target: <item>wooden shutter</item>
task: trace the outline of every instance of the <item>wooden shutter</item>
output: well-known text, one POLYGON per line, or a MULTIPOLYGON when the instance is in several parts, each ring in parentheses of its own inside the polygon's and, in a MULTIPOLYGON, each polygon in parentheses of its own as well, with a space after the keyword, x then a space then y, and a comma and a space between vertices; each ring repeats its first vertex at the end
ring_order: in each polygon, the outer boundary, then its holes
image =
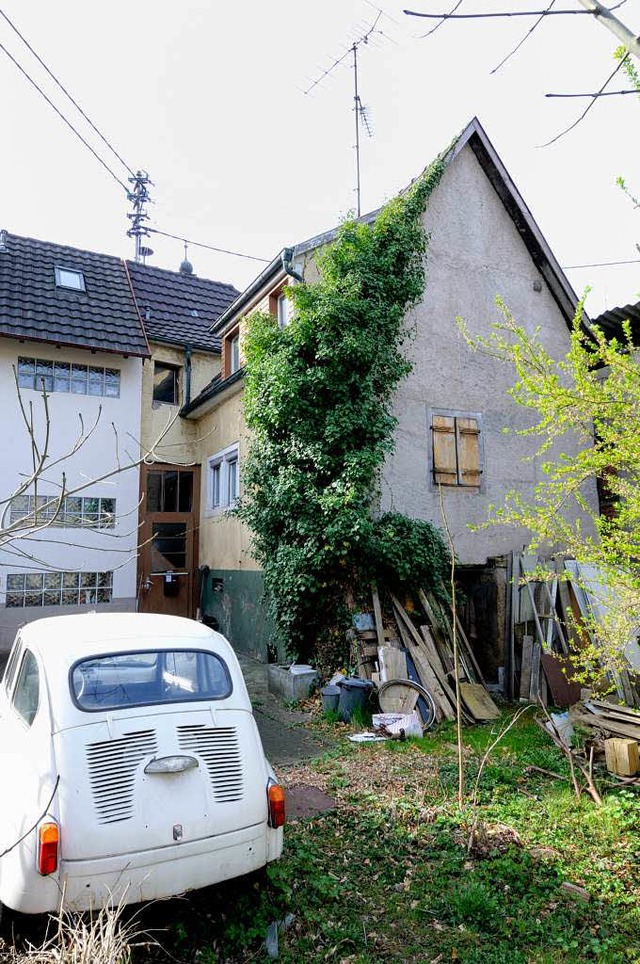
POLYGON ((477 418, 459 416, 456 420, 456 432, 458 459, 458 484, 466 486, 479 486, 481 482, 480 431, 477 418))
POLYGON ((456 421, 453 416, 433 415, 432 422, 433 464, 434 482, 446 485, 458 485, 457 455, 456 450, 456 421))

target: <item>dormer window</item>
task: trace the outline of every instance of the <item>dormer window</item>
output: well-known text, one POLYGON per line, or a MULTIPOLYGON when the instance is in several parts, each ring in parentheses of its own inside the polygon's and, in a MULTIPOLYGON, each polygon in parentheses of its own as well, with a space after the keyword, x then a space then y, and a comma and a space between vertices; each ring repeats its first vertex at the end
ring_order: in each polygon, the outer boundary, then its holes
POLYGON ((55 282, 57 287, 78 291, 86 291, 84 276, 83 272, 73 269, 55 266, 55 282))

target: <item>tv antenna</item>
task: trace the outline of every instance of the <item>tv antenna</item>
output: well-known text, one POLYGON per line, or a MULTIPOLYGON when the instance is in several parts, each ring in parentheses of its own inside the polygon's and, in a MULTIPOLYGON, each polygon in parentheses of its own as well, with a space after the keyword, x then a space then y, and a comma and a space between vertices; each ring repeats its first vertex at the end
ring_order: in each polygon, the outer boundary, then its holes
POLYGON ((329 77, 347 58, 352 57, 353 81, 353 93, 355 130, 356 186, 357 216, 361 217, 361 173, 360 148, 361 128, 368 137, 373 137, 373 131, 367 106, 363 104, 359 93, 358 78, 358 52, 361 45, 368 45, 370 40, 377 35, 386 36, 378 27, 378 23, 383 14, 381 9, 377 8, 378 12, 372 24, 355 40, 346 48, 343 54, 334 61, 302 92, 307 95, 325 79, 329 77))
POLYGON ((127 180, 133 185, 131 190, 127 192, 127 198, 132 206, 132 211, 126 215, 132 224, 127 232, 128 236, 134 238, 135 248, 135 261, 144 263, 149 256, 153 254, 153 250, 142 243, 143 238, 148 237, 150 230, 145 223, 149 218, 146 209, 151 199, 148 188, 152 183, 146 171, 139 170, 127 180))

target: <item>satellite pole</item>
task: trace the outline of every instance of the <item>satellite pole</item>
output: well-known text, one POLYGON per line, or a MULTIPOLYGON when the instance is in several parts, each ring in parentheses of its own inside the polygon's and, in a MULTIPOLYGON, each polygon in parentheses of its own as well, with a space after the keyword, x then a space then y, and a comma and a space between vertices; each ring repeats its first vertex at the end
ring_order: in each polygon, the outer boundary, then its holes
POLYGON ((150 232, 144 222, 150 219, 146 211, 146 207, 150 200, 148 188, 152 183, 147 172, 138 170, 134 176, 127 178, 133 186, 126 196, 131 203, 133 210, 126 215, 131 222, 131 226, 127 232, 127 237, 134 237, 135 247, 135 261, 138 263, 153 254, 153 250, 142 245, 142 237, 148 237, 150 232))

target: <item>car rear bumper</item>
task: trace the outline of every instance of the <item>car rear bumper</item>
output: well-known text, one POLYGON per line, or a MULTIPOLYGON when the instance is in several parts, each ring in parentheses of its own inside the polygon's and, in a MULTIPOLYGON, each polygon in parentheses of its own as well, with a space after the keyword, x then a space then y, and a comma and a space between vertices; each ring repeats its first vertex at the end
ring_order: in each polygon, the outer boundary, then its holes
POLYGON ((64 910, 78 912, 106 906, 114 906, 142 902, 176 895, 246 874, 279 857, 282 850, 282 830, 274 831, 261 824, 230 833, 152 850, 92 860, 62 860, 58 874, 30 881, 30 885, 7 902, 14 909, 24 913, 56 912, 63 903, 64 910), (52 877, 57 878, 56 896, 52 905, 52 877))

